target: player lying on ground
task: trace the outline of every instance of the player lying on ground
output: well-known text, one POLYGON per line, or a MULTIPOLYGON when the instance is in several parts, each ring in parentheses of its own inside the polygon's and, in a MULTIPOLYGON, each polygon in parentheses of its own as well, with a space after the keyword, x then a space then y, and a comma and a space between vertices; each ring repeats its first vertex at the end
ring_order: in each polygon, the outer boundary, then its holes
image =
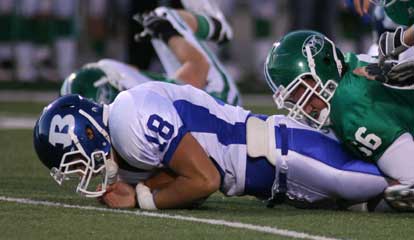
POLYGON ((150 33, 154 41, 159 39, 155 47, 167 70, 169 77, 159 74, 142 71, 115 60, 106 59, 86 65, 66 79, 61 89, 61 95, 76 93, 102 103, 110 103, 119 92, 133 87, 144 82, 156 80, 161 81, 190 84, 201 89, 229 104, 240 105, 241 99, 237 87, 218 59, 198 38, 207 40, 226 41, 226 34, 218 34, 222 28, 220 22, 214 18, 190 13, 182 10, 178 11, 166 8, 158 8, 157 10, 141 18, 146 33, 150 33), (209 22, 215 23, 209 27, 209 22))
POLYGON ((380 196, 388 184, 375 165, 361 161, 346 153, 331 134, 323 134, 311 128, 298 124, 284 116, 272 116, 256 115, 239 107, 228 105, 189 85, 183 86, 159 82, 149 82, 120 93, 111 105, 99 105, 77 95, 63 96, 45 108, 34 129, 34 145, 39 158, 51 171, 53 177, 60 185, 72 176, 80 177, 76 191, 88 197, 99 197, 110 207, 118 208, 138 206, 143 209, 157 209, 185 207, 219 190, 227 196, 251 195, 263 199, 272 198, 276 203, 285 201, 301 207, 337 207, 368 200, 380 196))
POLYGON ((309 31, 297 31, 288 34, 279 42, 274 45, 267 59, 265 72, 269 85, 275 93, 274 98, 278 108, 284 108, 289 110, 289 117, 301 123, 326 131, 332 129, 348 151, 352 152, 356 157, 378 165, 384 174, 399 181, 398 185, 389 187, 385 192, 387 198, 396 208, 405 209, 413 209, 414 181, 414 142, 412 136, 414 132, 414 115, 413 108, 414 90, 401 90, 387 87, 376 81, 371 81, 354 73, 354 69, 369 64, 358 56, 351 53, 344 56, 334 43, 320 33, 309 31))

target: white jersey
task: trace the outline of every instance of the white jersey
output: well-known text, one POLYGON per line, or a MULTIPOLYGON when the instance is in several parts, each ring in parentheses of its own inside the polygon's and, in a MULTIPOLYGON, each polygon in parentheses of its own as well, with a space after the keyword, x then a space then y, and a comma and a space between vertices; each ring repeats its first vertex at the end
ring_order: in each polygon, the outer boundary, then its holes
MULTIPOLYGON (((121 93, 110 106, 109 127, 113 147, 130 166, 144 170, 133 173, 121 170, 121 179, 130 183, 135 183, 148 177, 157 169, 168 166, 170 160, 185 133, 191 133, 204 149, 207 154, 214 163, 222 178, 221 192, 230 196, 246 194, 264 198, 271 196, 273 184, 279 180, 273 165, 264 157, 252 158, 247 155, 246 122, 252 114, 248 111, 219 102, 202 91, 188 85, 182 86, 158 82, 150 82, 121 93)), ((329 199, 346 199, 352 201, 363 201, 380 194, 387 185, 385 180, 375 165, 355 159, 344 151, 333 135, 321 133, 308 127, 303 126, 284 116, 273 116, 274 122, 276 158, 281 159, 281 149, 286 145, 288 152, 287 195, 292 199, 303 202, 313 203, 329 199)), ((268 117, 253 115, 263 119, 268 117)))
MULTIPOLYGON (((206 93, 189 85, 181 86, 158 82, 149 82, 120 93, 110 107, 109 125, 113 147, 131 166, 147 170, 168 166, 172 156, 186 132, 192 134, 219 168, 223 178, 222 191, 228 195, 238 195, 243 193, 245 180, 244 175, 246 165, 245 124, 249 112, 239 107, 234 107, 223 103, 213 98, 206 93)), ((130 182, 138 179, 125 179, 130 182)))

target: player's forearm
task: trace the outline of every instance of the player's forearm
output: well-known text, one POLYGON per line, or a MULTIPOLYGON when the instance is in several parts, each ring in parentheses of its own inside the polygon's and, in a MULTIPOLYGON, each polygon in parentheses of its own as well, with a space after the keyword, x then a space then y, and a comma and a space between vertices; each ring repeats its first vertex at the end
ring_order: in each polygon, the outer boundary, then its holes
POLYGON ((175 55, 182 65, 182 66, 176 73, 175 78, 179 79, 198 88, 204 88, 207 83, 207 77, 209 69, 209 64, 204 56, 194 47, 189 43, 181 36, 175 36, 169 39, 168 44, 171 49, 175 55))
POLYGON ((182 10, 178 10, 178 12, 182 19, 184 20, 194 33, 196 33, 198 29, 198 23, 197 19, 195 15, 189 12, 182 10))
POLYGON ((362 0, 362 4, 361 5, 361 0, 353 0, 354 6, 355 9, 357 13, 361 16, 368 13, 369 6, 370 4, 370 0, 362 0))
POLYGON ((149 187, 152 190, 164 188, 169 184, 174 181, 177 176, 174 173, 165 171, 161 171, 161 172, 143 182, 145 183, 145 185, 149 187))
POLYGON ((192 203, 202 198, 207 197, 213 193, 218 190, 218 184, 213 180, 209 180, 193 179, 186 177, 178 176, 176 180, 164 188, 159 190, 154 197, 155 204, 158 209, 175 208, 180 208, 188 206, 192 203))
POLYGON ((404 43, 408 45, 409 46, 413 46, 414 44, 414 25, 410 27, 406 30, 405 29, 404 36, 404 43))

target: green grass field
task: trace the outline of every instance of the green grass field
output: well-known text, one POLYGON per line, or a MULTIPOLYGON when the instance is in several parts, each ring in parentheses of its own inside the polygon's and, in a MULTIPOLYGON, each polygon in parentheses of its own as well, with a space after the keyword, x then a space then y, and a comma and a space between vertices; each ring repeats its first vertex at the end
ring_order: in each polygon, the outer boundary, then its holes
MULTIPOLYGON (((292 239, 282 233, 276 234, 265 233, 257 231, 210 224, 157 217, 142 216, 133 214, 136 210, 113 212, 102 211, 103 207, 94 200, 81 198, 66 188, 59 188, 49 175, 48 170, 43 167, 36 157, 32 146, 32 130, 2 130, 0 132, 0 150, 1 154, 0 173, 0 239, 188 239, 292 239), (34 205, 38 201, 43 201, 67 204, 67 206, 56 206, 34 205), (26 199, 37 201, 29 203, 18 203, 14 201, 4 201, 6 197, 26 199), (79 206, 94 206, 100 209, 81 210, 79 206)), ((213 219, 250 224, 257 226, 267 226, 274 229, 289 230, 298 233, 306 233, 307 239, 325 239, 321 237, 337 239, 413 239, 414 233, 414 215, 406 213, 402 214, 392 213, 385 214, 311 210, 301 210, 286 206, 277 206, 272 209, 267 209, 263 203, 250 197, 234 198, 226 198, 220 194, 215 194, 208 199, 200 209, 192 210, 179 210, 159 211, 164 214, 186 216, 205 219, 213 219)), ((15 116, 37 116, 43 105, 39 104, 7 104, 1 103, 0 110, 2 114, 9 113, 15 116)), ((261 112, 271 113, 272 109, 260 108, 254 108, 261 112)))

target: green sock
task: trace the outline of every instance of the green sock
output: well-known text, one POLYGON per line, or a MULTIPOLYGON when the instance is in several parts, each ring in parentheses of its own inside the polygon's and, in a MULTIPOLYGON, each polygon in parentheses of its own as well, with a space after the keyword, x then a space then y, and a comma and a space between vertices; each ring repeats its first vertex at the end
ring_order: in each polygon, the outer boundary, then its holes
POLYGON ((195 14, 197 20, 198 26, 197 30, 195 34, 197 38, 201 39, 206 40, 210 34, 210 26, 208 18, 210 18, 209 17, 201 15, 195 14))

